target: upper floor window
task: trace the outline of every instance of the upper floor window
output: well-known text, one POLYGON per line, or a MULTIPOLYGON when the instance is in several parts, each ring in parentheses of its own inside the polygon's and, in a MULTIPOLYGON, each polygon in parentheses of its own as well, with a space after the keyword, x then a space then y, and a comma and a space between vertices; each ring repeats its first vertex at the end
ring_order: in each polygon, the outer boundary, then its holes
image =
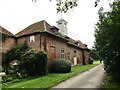
POLYGON ((63 47, 61 50, 61 59, 64 60, 65 58, 64 59, 65 55, 63 47))
POLYGON ((33 35, 31 36, 30 37, 30 42, 35 42, 35 36, 33 35))

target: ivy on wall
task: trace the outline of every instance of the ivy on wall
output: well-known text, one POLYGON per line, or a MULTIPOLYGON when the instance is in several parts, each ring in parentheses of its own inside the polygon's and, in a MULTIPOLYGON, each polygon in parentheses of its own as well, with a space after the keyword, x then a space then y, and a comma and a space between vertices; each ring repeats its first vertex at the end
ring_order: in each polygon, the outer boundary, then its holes
POLYGON ((5 42, 5 41, 8 36, 6 34, 0 33, 0 41, 5 42))

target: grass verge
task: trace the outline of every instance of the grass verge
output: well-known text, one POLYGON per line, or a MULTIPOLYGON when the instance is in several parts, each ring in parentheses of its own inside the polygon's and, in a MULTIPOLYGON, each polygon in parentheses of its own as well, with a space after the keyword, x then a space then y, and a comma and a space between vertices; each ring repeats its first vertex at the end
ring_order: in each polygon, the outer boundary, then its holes
POLYGON ((56 74, 52 74, 54 73, 50 74, 52 73, 46 75, 46 76, 39 77, 31 79, 26 80, 28 79, 26 79, 19 82, 13 83, 3 83, 2 88, 50 88, 56 85, 61 82, 62 82, 71 77, 83 72, 96 66, 97 65, 99 64, 97 63, 89 65, 84 65, 72 67, 72 68, 70 73, 66 73, 62 74, 64 73, 56 74))
POLYGON ((117 83, 109 79, 109 78, 106 74, 104 81, 103 89, 104 88, 106 88, 106 90, 111 90, 116 89, 116 90, 120 89, 120 85, 117 83))

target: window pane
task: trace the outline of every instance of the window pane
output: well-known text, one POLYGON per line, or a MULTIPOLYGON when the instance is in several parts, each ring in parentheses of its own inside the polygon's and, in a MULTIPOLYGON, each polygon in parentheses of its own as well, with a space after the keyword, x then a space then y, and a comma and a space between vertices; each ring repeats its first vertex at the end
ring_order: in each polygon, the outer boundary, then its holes
POLYGON ((33 35, 31 36, 30 37, 30 42, 35 42, 35 36, 33 35))
POLYGON ((70 60, 70 53, 68 53, 68 60, 70 60))
POLYGON ((76 57, 76 53, 77 53, 75 49, 74 51, 74 57, 76 57))
POLYGON ((64 49, 61 49, 61 59, 64 59, 64 49))

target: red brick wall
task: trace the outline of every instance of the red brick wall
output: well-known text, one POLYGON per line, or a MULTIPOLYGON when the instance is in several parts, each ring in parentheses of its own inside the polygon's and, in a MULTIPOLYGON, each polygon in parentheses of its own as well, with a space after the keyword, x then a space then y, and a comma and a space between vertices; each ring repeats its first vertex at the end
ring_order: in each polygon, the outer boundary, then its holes
POLYGON ((71 64, 74 64, 74 49, 76 51, 77 63, 78 64, 82 64, 83 57, 82 56, 82 50, 74 47, 73 46, 69 46, 68 44, 68 51, 70 52, 71 64))
POLYGON ((79 49, 71 46, 67 45, 66 41, 61 40, 63 39, 58 39, 54 37, 50 36, 47 36, 46 41, 47 52, 49 60, 48 61, 49 65, 52 61, 52 60, 57 59, 61 59, 61 49, 64 48, 65 56, 65 60, 68 60, 68 53, 70 53, 70 58, 71 64, 74 64, 74 51, 75 49, 77 53, 76 54, 77 60, 77 64, 82 64, 82 50, 79 49))
POLYGON ((15 41, 16 43, 15 38, 11 37, 8 36, 5 40, 6 41, 2 42, 0 42, 0 46, 1 44, 2 43, 2 52, 5 52, 11 49, 11 47, 12 47, 16 44, 15 41))
POLYGON ((28 46, 32 48, 33 49, 37 49, 35 50, 40 49, 40 35, 39 34, 35 34, 35 42, 30 42, 30 37, 31 35, 26 36, 17 38, 17 45, 22 44, 26 41, 28 46))
MULTIPOLYGON (((74 64, 74 50, 76 50, 77 64, 82 64, 83 59, 82 50, 71 45, 67 44, 67 42, 61 39, 55 37, 55 36, 43 34, 42 35, 38 34, 35 34, 35 42, 30 42, 29 40, 30 36, 21 37, 17 39, 17 44, 21 44, 26 41, 27 41, 28 46, 31 47, 33 48, 31 49, 35 49, 37 50, 41 49, 46 51, 48 55, 48 65, 50 65, 52 61, 52 60, 57 59, 61 59, 61 50, 63 47, 65 54, 65 60, 68 60, 68 53, 70 53, 70 60, 71 64, 74 64)), ((89 62, 89 51, 85 50, 84 52, 85 62, 87 65, 89 62)))
POLYGON ((85 63, 88 64, 89 64, 90 52, 88 50, 84 50, 85 63))
POLYGON ((61 59, 61 49, 64 48, 65 56, 65 61, 66 59, 67 45, 64 41, 61 41, 61 40, 51 36, 47 36, 46 39, 46 51, 48 55, 49 60, 48 61, 49 65, 52 61, 52 60, 57 59, 61 59))

